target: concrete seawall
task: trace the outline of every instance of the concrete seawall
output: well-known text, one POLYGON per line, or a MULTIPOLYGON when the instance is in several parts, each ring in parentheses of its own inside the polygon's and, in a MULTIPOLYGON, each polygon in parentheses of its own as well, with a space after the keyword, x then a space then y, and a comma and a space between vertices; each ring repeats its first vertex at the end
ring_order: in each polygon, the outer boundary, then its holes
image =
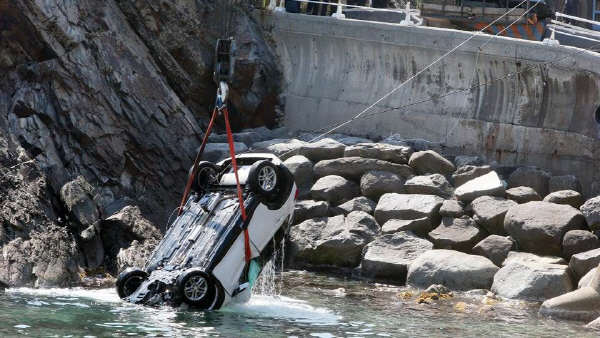
MULTIPOLYGON (((406 138, 420 138, 434 142, 441 142, 445 155, 471 154, 507 165, 537 165, 556 174, 578 174, 584 185, 584 194, 591 194, 593 181, 600 181, 600 162, 597 157, 600 127, 593 116, 600 105, 600 55, 564 46, 546 46, 541 43, 498 37, 486 44, 491 35, 479 35, 391 95, 359 119, 341 128, 341 132, 362 135, 385 136, 398 133, 406 138), (370 114, 423 100, 430 101, 372 116, 370 114), (474 90, 444 97, 446 93, 471 87, 473 83, 481 86, 474 90), (505 78, 533 66, 531 70, 505 78), (542 64, 558 59, 562 59, 552 64, 542 64)), ((310 131, 351 118, 444 54, 470 37, 473 33, 425 27, 402 27, 398 25, 284 13, 256 12, 255 19, 272 34, 285 78, 283 93, 286 99, 285 125, 295 130, 310 131)))

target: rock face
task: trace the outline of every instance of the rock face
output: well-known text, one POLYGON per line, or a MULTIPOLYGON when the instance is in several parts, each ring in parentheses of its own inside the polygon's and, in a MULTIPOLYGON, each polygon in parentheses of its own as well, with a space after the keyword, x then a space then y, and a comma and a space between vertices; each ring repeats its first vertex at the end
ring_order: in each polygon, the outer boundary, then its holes
POLYGON ((507 258, 510 251, 514 245, 512 241, 505 237, 496 235, 491 235, 486 238, 474 246, 472 252, 474 254, 483 256, 489 259, 497 266, 502 266, 502 264, 507 258))
POLYGON ((463 216, 460 218, 444 218, 441 223, 437 228, 430 232, 428 236, 431 242, 439 249, 449 249, 470 253, 474 246, 483 239, 484 239, 487 234, 485 230, 481 229, 474 220, 467 216, 463 216))
POLYGON ((506 265, 500 269, 494 277, 494 281, 491 290, 499 296, 511 299, 517 299, 533 301, 541 301, 561 295, 574 290, 573 279, 570 270, 568 266, 560 265, 525 263, 519 263, 515 262, 506 265))
POLYGON ((329 175, 338 175, 354 181, 359 181, 364 174, 370 171, 385 171, 394 173, 400 176, 405 177, 414 175, 414 172, 412 168, 406 165, 393 163, 381 160, 367 158, 353 157, 344 158, 321 161, 315 165, 314 170, 315 177, 323 177, 329 175))
POLYGON ((461 202, 454 200, 445 200, 442 205, 439 212, 442 217, 459 218, 464 215, 465 215, 465 211, 461 202))
POLYGON ((288 168, 293 175, 297 186, 300 191, 301 196, 309 195, 314 180, 313 175, 313 171, 314 165, 310 160, 303 156, 297 155, 298 156, 293 156, 288 159, 284 161, 284 165, 288 168))
POLYGON ((584 202, 583 198, 580 193, 572 190, 561 190, 563 191, 558 191, 550 193, 544 199, 545 202, 560 204, 566 204, 578 209, 582 206, 584 202))
POLYGON ((562 240, 567 231, 583 229, 584 225, 584 220, 582 215, 578 210, 566 205, 561 205, 545 202, 531 202, 515 206, 509 209, 505 217, 504 228, 517 242, 519 247, 536 254, 562 256, 562 240))
POLYGON ((569 261, 569 265, 574 274, 574 275, 577 280, 581 279, 584 275, 594 268, 600 264, 600 249, 595 249, 573 255, 569 261))
POLYGON ((421 151, 413 153, 409 161, 409 165, 414 169, 417 174, 421 175, 438 173, 444 175, 449 175, 453 173, 455 169, 454 164, 437 153, 428 149, 427 151, 421 151))
POLYGON ((508 183, 508 187, 511 188, 523 186, 532 188, 542 197, 546 196, 549 192, 549 182, 551 175, 549 172, 540 169, 536 167, 521 167, 516 170, 509 176, 508 183))
POLYGON ((484 257, 467 254, 449 250, 440 250, 436 249, 424 253, 414 260, 410 266, 407 277, 407 284, 417 287, 425 288, 433 284, 441 284, 453 290, 460 291, 465 291, 473 289, 489 289, 492 285, 494 275, 500 270, 491 261, 484 257))
POLYGON ((399 146, 381 143, 360 143, 358 144, 346 147, 344 153, 344 157, 359 157, 377 159, 400 164, 407 164, 413 152, 412 148, 404 146, 399 146))
POLYGON ((371 216, 362 212, 353 212, 346 218, 341 215, 328 218, 317 218, 305 221, 291 228, 289 242, 289 254, 291 263, 297 267, 329 267, 354 268, 359 264, 363 248, 379 233, 379 226, 371 216))
POLYGON ((483 175, 490 173, 493 170, 488 166, 479 166, 467 165, 465 166, 460 166, 452 175, 455 187, 459 187, 465 183, 483 175))
POLYGON ((363 250, 361 265, 358 269, 359 274, 371 280, 383 281, 401 285, 405 284, 408 268, 413 261, 424 252, 433 249, 433 244, 416 236, 411 231, 403 231, 392 234, 385 234, 380 236, 366 246, 363 250))
POLYGON ((370 171, 361 176, 360 185, 362 195, 366 196, 376 201, 385 193, 404 193, 405 189, 404 188, 405 181, 403 177, 391 172, 379 171, 370 171))
POLYGON ((340 214, 345 216, 354 211, 360 211, 373 215, 376 205, 376 203, 368 198, 363 196, 357 197, 334 208, 332 211, 334 215, 340 215, 340 214))
POLYGON ((357 184, 340 176, 335 175, 331 175, 318 179, 311 189, 311 196, 317 200, 323 200, 331 202, 333 204, 351 199, 360 195, 360 189, 357 184))
POLYGON ((117 256, 116 261, 118 271, 122 271, 127 268, 131 267, 135 267, 143 269, 147 263, 152 253, 155 248, 159 243, 159 241, 154 239, 149 239, 141 242, 134 240, 128 248, 124 248, 120 250, 117 256))
POLYGON ((446 198, 450 197, 453 193, 453 188, 444 176, 440 174, 430 174, 432 175, 416 176, 409 179, 405 182, 404 187, 407 193, 413 194, 417 194, 436 195, 441 197, 446 198))
POLYGON ((573 255, 595 249, 600 248, 600 241, 597 236, 590 232, 585 230, 571 230, 566 233, 563 239, 563 255, 566 259, 570 259, 573 255))
POLYGON ((314 142, 302 145, 298 151, 298 154, 306 157, 314 163, 316 163, 322 160, 339 158, 344 156, 345 145, 337 141, 330 138, 325 138, 314 142))
POLYGON ((428 233, 433 229, 431 222, 428 218, 420 218, 418 219, 410 220, 406 220, 392 219, 383 224, 381 229, 383 233, 394 233, 404 231, 410 231, 417 235, 421 237, 427 237, 428 233))
POLYGON ((303 201, 297 201, 295 205, 293 220, 294 224, 298 224, 308 219, 320 217, 328 217, 331 210, 331 206, 329 202, 325 201, 319 201, 305 200, 303 201))
POLYGON ((521 204, 533 201, 541 201, 542 199, 540 196, 533 188, 520 186, 520 187, 511 188, 506 190, 506 196, 510 199, 520 204, 521 204))
POLYGON ((549 183, 549 191, 554 192, 566 190, 570 190, 575 191, 581 193, 582 189, 581 184, 578 177, 573 175, 567 175, 563 176, 555 176, 550 178, 549 183))
POLYGON ((440 221, 439 210, 444 200, 438 196, 428 195, 418 195, 406 194, 404 195, 392 193, 388 193, 381 197, 377 205, 375 212, 375 217, 379 224, 383 224, 391 219, 412 220, 422 218, 427 218, 433 225, 440 221))
POLYGON ((587 223, 591 230, 600 230, 600 197, 595 197, 588 200, 582 205, 580 209, 582 212, 587 222, 587 223))
POLYGON ((462 201, 469 202, 481 196, 491 196, 504 197, 505 193, 504 187, 497 174, 493 171, 467 182, 455 189, 455 194, 458 199, 462 201))
POLYGON ((471 204, 471 208, 474 214, 473 219, 482 227, 492 234, 503 235, 507 235, 507 234, 504 228, 504 221, 507 211, 512 207, 517 205, 516 202, 498 197, 482 196, 474 200, 471 204))

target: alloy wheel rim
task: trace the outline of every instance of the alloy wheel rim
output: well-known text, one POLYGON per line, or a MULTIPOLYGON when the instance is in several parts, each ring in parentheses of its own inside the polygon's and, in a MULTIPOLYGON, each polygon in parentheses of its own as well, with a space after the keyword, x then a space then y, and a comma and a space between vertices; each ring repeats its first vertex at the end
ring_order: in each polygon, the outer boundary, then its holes
POLYGON ((274 169, 275 168, 273 168, 269 166, 265 166, 260 170, 258 178, 259 184, 263 190, 267 191, 271 191, 275 188, 277 181, 276 173, 274 169))
POLYGON ((207 282, 203 277, 199 276, 194 276, 189 279, 185 284, 184 289, 185 294, 187 298, 193 301, 197 301, 201 299, 206 295, 207 289, 207 282))

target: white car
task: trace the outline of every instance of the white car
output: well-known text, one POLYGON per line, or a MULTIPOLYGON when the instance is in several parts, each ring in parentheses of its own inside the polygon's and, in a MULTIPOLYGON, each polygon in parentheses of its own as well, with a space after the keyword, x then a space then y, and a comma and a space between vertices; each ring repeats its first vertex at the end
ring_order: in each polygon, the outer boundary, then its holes
POLYGON ((152 254, 145 269, 130 268, 123 271, 117 279, 116 285, 119 296, 133 303, 146 304, 170 304, 177 307, 183 303, 202 309, 219 309, 234 298, 248 299, 253 284, 262 268, 271 258, 277 246, 282 241, 291 222, 298 191, 291 173, 274 154, 250 154, 237 155, 238 174, 243 191, 243 198, 247 216, 246 221, 242 220, 237 188, 231 158, 215 164, 208 162, 200 162, 197 176, 194 180, 193 193, 189 198, 181 214, 168 229, 164 238, 152 254), (247 264, 244 230, 247 226, 251 258, 247 264))

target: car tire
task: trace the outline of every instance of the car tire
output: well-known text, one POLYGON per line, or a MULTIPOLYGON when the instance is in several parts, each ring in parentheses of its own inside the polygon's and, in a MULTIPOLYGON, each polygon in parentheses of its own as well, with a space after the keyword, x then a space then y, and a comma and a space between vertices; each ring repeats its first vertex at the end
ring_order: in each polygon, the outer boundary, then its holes
POLYGON ((248 184, 250 185, 251 191, 264 197, 269 198, 276 194, 280 185, 281 177, 279 167, 267 160, 262 160, 254 163, 249 171, 248 180, 248 184))
MULTIPOLYGON (((206 161, 202 161, 198 163, 198 167, 196 177, 192 179, 192 189, 195 191, 200 191, 205 189, 214 182, 217 176, 217 167, 213 163, 206 161)), ((193 165, 189 171, 188 179, 190 179, 192 175, 193 169, 193 165)))
POLYGON ((142 283, 148 276, 147 272, 137 268, 128 268, 119 274, 116 281, 116 286, 117 292, 120 298, 123 299, 128 297, 136 291, 142 283))
POLYGON ((187 304, 202 309, 208 309, 213 303, 215 295, 215 287, 209 275, 204 271, 197 269, 191 269, 185 271, 178 277, 175 285, 177 294, 182 301, 187 304))

